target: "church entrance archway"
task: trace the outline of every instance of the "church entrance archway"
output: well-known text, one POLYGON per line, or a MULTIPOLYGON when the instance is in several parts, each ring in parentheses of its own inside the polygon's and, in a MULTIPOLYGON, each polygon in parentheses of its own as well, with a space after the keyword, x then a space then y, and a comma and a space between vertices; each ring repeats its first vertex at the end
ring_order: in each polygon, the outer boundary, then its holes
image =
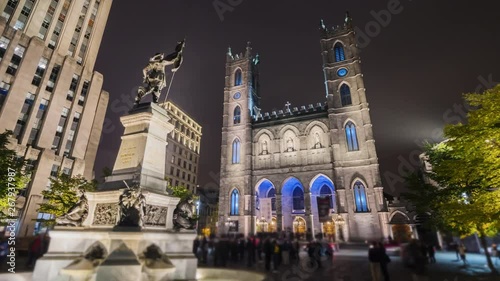
POLYGON ((301 238, 305 237, 306 231, 306 223, 305 219, 299 216, 296 216, 293 222, 293 230, 294 234, 301 238))
POLYGON ((272 217, 276 215, 276 189, 271 181, 267 179, 262 179, 257 183, 256 188, 256 216, 258 219, 258 223, 256 220, 256 226, 257 232, 269 232, 272 217))
POLYGON ((404 214, 398 211, 394 212, 390 219, 389 224, 393 226, 391 228, 392 232, 393 238, 396 242, 402 243, 407 242, 411 240, 412 232, 410 225, 410 221, 408 217, 404 214))
POLYGON ((304 188, 302 184, 296 177, 291 177, 284 181, 281 190, 281 201, 283 221, 283 226, 285 229, 289 227, 292 228, 293 226, 293 215, 305 215, 305 192, 304 188))
POLYGON ((331 217, 336 208, 336 199, 335 186, 330 178, 323 174, 318 174, 312 179, 310 183, 311 199, 311 208, 313 216, 313 226, 315 230, 315 233, 325 233, 321 226, 323 223, 323 229, 327 222, 331 221, 331 217), (320 206, 318 206, 318 197, 323 198, 323 199, 328 198, 329 205, 328 207, 324 206, 325 201, 321 200, 323 204, 320 206), (323 210, 320 213, 320 207, 323 210), (329 207, 329 211, 324 208, 328 208, 329 207))
POLYGON ((333 222, 329 221, 325 223, 323 223, 323 227, 322 232, 325 238, 331 241, 334 241, 335 239, 335 225, 333 222))

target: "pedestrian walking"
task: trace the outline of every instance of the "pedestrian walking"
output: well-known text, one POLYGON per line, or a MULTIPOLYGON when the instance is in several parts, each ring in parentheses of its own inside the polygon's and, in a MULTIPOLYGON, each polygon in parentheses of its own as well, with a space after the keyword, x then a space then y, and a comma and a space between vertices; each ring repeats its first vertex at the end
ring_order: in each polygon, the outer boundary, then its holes
POLYGON ((263 250, 265 258, 265 268, 268 272, 270 270, 271 260, 273 253, 273 246, 269 238, 266 238, 266 239, 263 244, 263 250))
POLYGON ((465 267, 468 263, 466 259, 466 248, 464 244, 462 242, 458 247, 458 252, 459 250, 460 257, 463 262, 463 264, 465 267))
POLYGON ((43 249, 43 238, 41 234, 38 234, 35 238, 31 243, 28 249, 28 259, 26 265, 29 268, 33 268, 35 264, 37 259, 42 255, 43 249))
POLYGON ((273 271, 274 273, 278 273, 279 272, 278 269, 281 263, 281 255, 282 255, 281 251, 281 247, 275 239, 272 244, 273 254, 273 271))
POLYGON ((379 245, 380 257, 381 258, 380 265, 381 271, 384 281, 390 281, 390 278, 388 270, 388 265, 391 261, 390 257, 387 255, 386 250, 383 244, 384 243, 379 242, 378 247, 379 245))
POLYGON ((372 277, 372 281, 381 281, 381 265, 382 259, 380 250, 377 242, 372 242, 369 248, 368 254, 368 258, 369 262, 371 275, 372 277))
POLYGON ((429 259, 429 263, 433 264, 436 263, 435 254, 435 250, 433 245, 429 243, 427 251, 428 253, 429 259))
POLYGON ((412 275, 413 281, 428 281, 427 272, 427 258, 423 255, 422 248, 422 243, 415 239, 410 242, 408 246, 409 267, 412 269, 412 275))
POLYGON ((282 251, 281 249, 282 257, 282 261, 283 265, 289 265, 290 261, 291 243, 287 240, 285 240, 282 246, 282 251))
POLYGON ((495 263, 494 261, 495 266, 497 265, 499 260, 500 260, 499 250, 497 245, 496 244, 492 244, 491 249, 491 258, 494 259, 495 263))

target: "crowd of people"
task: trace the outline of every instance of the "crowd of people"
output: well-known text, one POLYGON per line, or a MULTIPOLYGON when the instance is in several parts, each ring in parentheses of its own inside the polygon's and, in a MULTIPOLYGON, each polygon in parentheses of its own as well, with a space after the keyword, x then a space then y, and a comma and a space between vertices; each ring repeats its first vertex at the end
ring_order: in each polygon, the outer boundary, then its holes
POLYGON ((278 271, 281 265, 298 264, 301 260, 309 262, 309 266, 321 267, 322 260, 333 257, 333 246, 325 240, 319 239, 313 240, 308 243, 290 237, 263 234, 256 236, 250 236, 245 238, 243 235, 231 236, 223 235, 220 237, 213 236, 209 238, 203 237, 196 239, 193 244, 193 252, 197 257, 202 265, 221 267, 227 266, 229 262, 252 267, 258 262, 263 262, 264 266, 267 271, 278 271))

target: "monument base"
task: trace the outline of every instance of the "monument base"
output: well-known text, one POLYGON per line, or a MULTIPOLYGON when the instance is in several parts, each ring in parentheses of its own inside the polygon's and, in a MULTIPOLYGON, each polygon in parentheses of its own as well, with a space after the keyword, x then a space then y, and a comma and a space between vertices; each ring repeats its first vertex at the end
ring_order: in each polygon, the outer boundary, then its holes
POLYGON ((124 232, 92 229, 84 230, 66 230, 54 230, 50 232, 51 240, 57 243, 50 243, 48 251, 44 256, 37 261, 33 276, 33 281, 45 281, 63 277, 70 277, 73 281, 83 277, 94 277, 86 280, 95 280, 109 276, 118 276, 118 271, 126 273, 133 269, 133 280, 196 280, 197 259, 192 252, 192 243, 196 237, 195 233, 143 230, 139 232, 124 232), (157 249, 157 256, 154 260, 147 256, 147 249, 157 249), (92 253, 102 253, 102 257, 95 257, 92 261, 92 253))

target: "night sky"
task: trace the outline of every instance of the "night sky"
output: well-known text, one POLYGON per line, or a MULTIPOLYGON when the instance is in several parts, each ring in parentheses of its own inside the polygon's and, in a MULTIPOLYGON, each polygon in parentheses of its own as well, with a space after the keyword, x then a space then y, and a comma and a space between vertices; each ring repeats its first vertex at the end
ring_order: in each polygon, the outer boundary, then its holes
POLYGON ((326 101, 318 32, 320 18, 329 27, 342 24, 345 11, 349 10, 353 19, 353 24, 367 36, 361 51, 362 67, 380 164, 380 170, 386 193, 398 194, 401 184, 398 177, 404 166, 411 167, 421 150, 418 146, 424 141, 440 141, 443 124, 464 121, 462 93, 488 88, 500 81, 500 25, 498 1, 477 0, 473 1, 431 0, 372 1, 351 0, 347 1, 321 0, 312 1, 206 0, 155 0, 131 1, 114 0, 95 69, 104 74, 104 89, 110 92, 110 100, 95 170, 99 176, 103 167, 113 167, 123 129, 118 118, 132 106, 137 87, 141 83, 142 69, 152 55, 158 52, 171 53, 177 40, 187 37, 184 63, 176 75, 169 98, 195 118, 203 127, 199 181, 201 187, 213 187, 218 181, 216 177, 220 166, 220 151, 226 51, 229 45, 236 54, 244 51, 247 40, 252 42, 253 53, 260 53, 261 105, 263 112, 282 109, 288 100, 293 107, 326 101), (214 6, 214 2, 220 7, 230 7, 228 11, 218 13, 214 6), (388 4, 394 13, 387 22, 388 4), (383 24, 377 23, 377 13, 382 15, 383 24), (234 8, 229 3, 237 4, 234 8))

